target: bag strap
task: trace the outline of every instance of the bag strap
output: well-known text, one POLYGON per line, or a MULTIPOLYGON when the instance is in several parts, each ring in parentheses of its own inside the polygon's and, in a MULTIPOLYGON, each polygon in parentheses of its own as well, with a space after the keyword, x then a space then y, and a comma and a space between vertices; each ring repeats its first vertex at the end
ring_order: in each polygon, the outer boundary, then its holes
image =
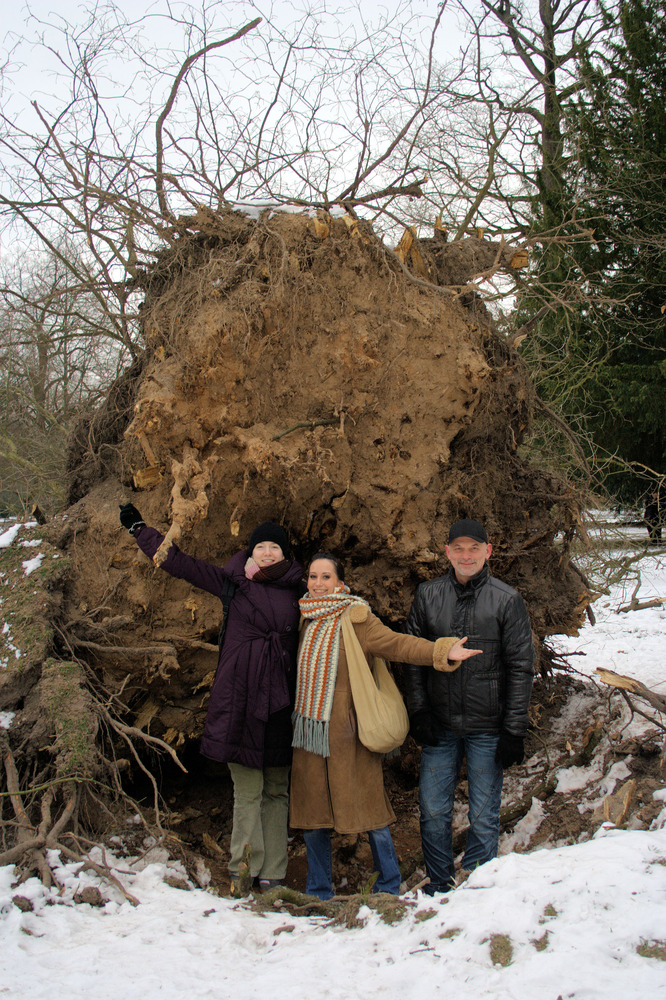
POLYGON ((370 676, 370 667, 359 641, 350 618, 349 609, 341 615, 341 628, 350 679, 352 674, 359 676, 365 672, 370 676))

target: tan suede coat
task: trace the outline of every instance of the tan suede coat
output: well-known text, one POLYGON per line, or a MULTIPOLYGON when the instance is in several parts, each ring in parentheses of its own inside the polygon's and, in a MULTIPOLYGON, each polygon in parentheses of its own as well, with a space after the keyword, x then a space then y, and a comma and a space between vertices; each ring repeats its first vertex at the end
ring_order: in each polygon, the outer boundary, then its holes
MULTIPOLYGON (((352 699, 346 655, 342 636, 329 728, 330 757, 326 758, 299 748, 293 750, 290 801, 290 826, 296 829, 328 828, 344 834, 351 834, 384 827, 396 819, 384 788, 381 755, 370 752, 358 741, 356 716, 352 699)), ((355 608, 352 617, 353 626, 363 652, 389 660, 425 666, 434 664, 436 644, 428 640, 393 632, 369 611, 364 621, 354 621, 359 609, 355 608)), ((448 650, 457 640, 439 639, 437 646, 437 658, 445 661, 448 650)))

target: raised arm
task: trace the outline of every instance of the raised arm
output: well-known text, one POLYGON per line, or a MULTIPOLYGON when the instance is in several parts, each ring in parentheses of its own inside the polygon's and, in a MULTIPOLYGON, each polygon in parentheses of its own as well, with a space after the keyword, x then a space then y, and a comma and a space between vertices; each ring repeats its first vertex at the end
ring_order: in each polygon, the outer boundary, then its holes
POLYGON ((455 670, 460 663, 448 664, 448 653, 457 642, 456 638, 441 638, 434 642, 422 638, 395 632, 386 626, 373 614, 369 613, 365 621, 356 627, 363 650, 377 656, 399 662, 408 662, 443 670, 455 670))
MULTIPOLYGON (((221 567, 190 556, 183 552, 173 543, 164 562, 160 564, 160 568, 173 576, 184 580, 220 598, 224 590, 224 583, 228 578, 221 567)), ((146 555, 152 559, 164 539, 164 535, 155 529, 146 525, 137 509, 131 504, 121 506, 120 516, 121 522, 133 536, 137 544, 146 555)))

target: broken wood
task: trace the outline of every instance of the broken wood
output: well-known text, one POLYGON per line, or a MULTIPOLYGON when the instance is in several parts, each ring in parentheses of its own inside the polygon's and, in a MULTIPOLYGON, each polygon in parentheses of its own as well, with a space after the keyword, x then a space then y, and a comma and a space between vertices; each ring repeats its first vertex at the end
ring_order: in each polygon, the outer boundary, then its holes
POLYGON ((619 674, 603 668, 597 668, 594 673, 605 683, 614 688, 629 692, 645 700, 660 714, 666 714, 666 697, 662 696, 651 690, 642 682, 628 676, 619 674))
POLYGON ((657 598, 641 602, 632 599, 629 604, 623 606, 618 608, 616 613, 627 613, 633 611, 637 611, 657 607, 661 607, 666 599, 662 598, 657 598))

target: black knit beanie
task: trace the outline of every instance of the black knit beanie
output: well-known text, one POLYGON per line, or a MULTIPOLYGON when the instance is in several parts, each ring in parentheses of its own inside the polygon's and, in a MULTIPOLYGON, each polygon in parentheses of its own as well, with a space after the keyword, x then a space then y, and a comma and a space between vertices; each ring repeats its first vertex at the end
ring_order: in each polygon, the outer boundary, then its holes
POLYGON ((290 545, 288 537, 285 531, 281 526, 274 522, 269 521, 261 524, 253 531, 250 537, 248 545, 248 552, 251 554, 255 546, 261 542, 270 541, 279 545, 285 558, 290 557, 290 545))
POLYGON ((488 544, 488 538, 485 530, 481 523, 472 519, 465 519, 454 523, 451 527, 449 533, 449 544, 458 537, 468 537, 481 542, 488 544))

